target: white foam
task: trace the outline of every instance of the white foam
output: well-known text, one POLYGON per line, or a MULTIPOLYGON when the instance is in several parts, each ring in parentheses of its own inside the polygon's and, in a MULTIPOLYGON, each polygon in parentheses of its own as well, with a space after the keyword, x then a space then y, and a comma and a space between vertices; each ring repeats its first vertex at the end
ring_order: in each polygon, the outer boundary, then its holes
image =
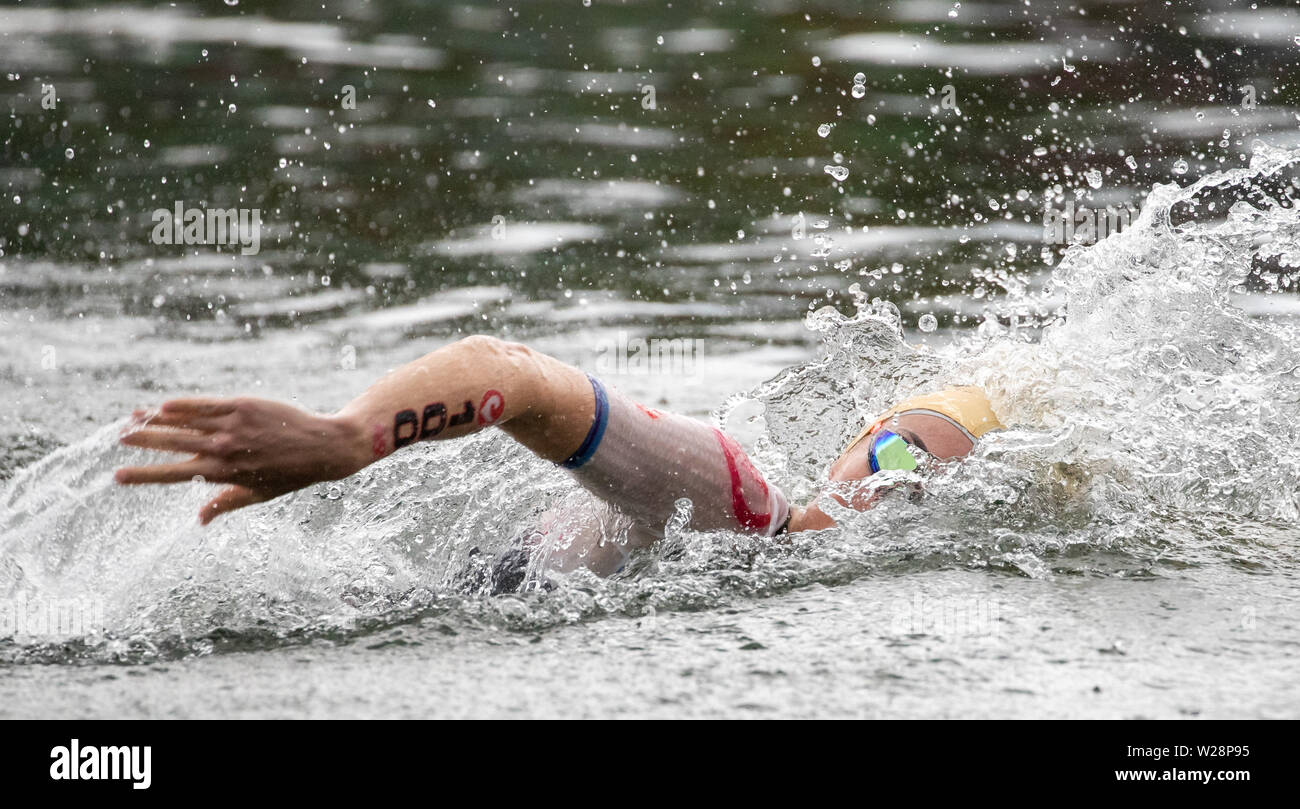
POLYGON ((832 261, 839 259, 904 247, 910 244, 934 244, 960 242, 965 236, 971 240, 994 240, 1001 239, 1027 241, 1040 239, 1044 230, 1041 225, 1018 222, 999 222, 983 226, 962 228, 910 226, 873 226, 864 234, 859 228, 847 233, 842 227, 816 231, 811 225, 812 219, 808 218, 807 235, 801 240, 789 235, 780 238, 764 237, 733 243, 714 243, 674 247, 667 250, 667 256, 674 260, 699 263, 768 259, 785 253, 808 257, 816 247, 815 234, 827 234, 831 242, 826 259, 832 261))
POLYGON ((547 123, 528 126, 522 125, 512 127, 510 132, 518 137, 533 138, 538 137, 564 142, 583 143, 628 149, 664 149, 679 146, 682 137, 668 129, 643 126, 631 126, 625 123, 615 124, 603 124, 583 121, 579 123, 547 123))
POLYGON ((272 300, 260 301, 234 306, 235 313, 240 317, 252 318, 321 313, 340 309, 364 299, 364 294, 359 290, 351 290, 337 289, 310 295, 290 296, 272 300))
POLYGON ((603 235, 603 228, 585 223, 547 222, 505 222, 501 238, 495 238, 492 234, 494 226, 487 224, 473 230, 473 235, 440 240, 425 246, 428 250, 436 254, 451 257, 461 257, 479 255, 508 255, 533 253, 577 243, 595 241, 603 235))
POLYGON ((717 53, 729 51, 734 47, 735 41, 734 33, 730 29, 712 28, 693 28, 663 32, 663 49, 670 53, 686 54, 717 53))
POLYGON ((1203 36, 1239 42, 1262 42, 1278 45, 1292 45, 1295 36, 1300 33, 1300 12, 1293 8, 1252 8, 1249 12, 1203 13, 1191 26, 1203 36))
POLYGON ((820 51, 822 56, 840 60, 909 67, 950 67, 985 75, 1004 75, 1010 73, 1029 72, 1059 62, 1065 52, 1065 46, 1051 43, 1029 42, 1000 42, 995 44, 945 43, 929 37, 904 33, 860 33, 838 37, 823 44, 820 51))
POLYGON ((571 211, 590 213, 621 209, 646 210, 680 202, 686 195, 674 186, 642 180, 614 180, 592 181, 547 178, 538 180, 513 192, 511 197, 520 202, 543 204, 558 202, 571 211))

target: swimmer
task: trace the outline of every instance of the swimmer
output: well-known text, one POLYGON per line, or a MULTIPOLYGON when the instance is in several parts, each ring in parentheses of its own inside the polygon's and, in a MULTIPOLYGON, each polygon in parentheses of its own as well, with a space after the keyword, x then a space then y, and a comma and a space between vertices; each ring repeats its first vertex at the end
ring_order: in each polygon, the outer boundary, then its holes
MULTIPOLYGON (((474 336, 454 342, 388 374, 337 413, 326 416, 273 400, 246 397, 174 399, 151 411, 137 410, 120 442, 131 446, 191 456, 179 462, 120 468, 114 477, 119 484, 187 483, 197 476, 226 486, 199 511, 200 522, 322 482, 345 478, 406 446, 425 440, 452 440, 495 426, 540 458, 558 464, 631 525, 623 540, 610 542, 610 527, 589 515, 547 513, 490 572, 494 590, 509 589, 520 581, 532 550, 562 538, 563 553, 547 553, 546 568, 562 572, 582 566, 604 576, 620 570, 631 552, 661 538, 680 498, 692 501, 690 527, 697 530, 729 530, 768 537, 834 526, 834 520, 814 501, 806 507, 791 507, 782 492, 762 476, 733 438, 703 422, 640 405, 586 373, 526 346, 485 336, 474 336)), ((910 398, 871 421, 828 469, 829 481, 858 482, 881 470, 916 469, 919 450, 942 462, 968 455, 982 435, 1001 426, 982 391, 971 386, 910 398)), ((865 491, 847 496, 831 494, 841 505, 860 510, 870 507, 877 493, 865 491)))

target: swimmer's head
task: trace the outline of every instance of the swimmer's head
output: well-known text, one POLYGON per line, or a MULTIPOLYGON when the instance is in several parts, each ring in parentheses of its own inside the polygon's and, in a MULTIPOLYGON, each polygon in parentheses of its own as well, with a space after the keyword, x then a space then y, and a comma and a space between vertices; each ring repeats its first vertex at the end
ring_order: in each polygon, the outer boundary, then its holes
MULTIPOLYGON (((973 450, 978 437, 1001 426, 983 391, 974 387, 958 387, 909 399, 893 408, 857 436, 831 466, 828 475, 832 482, 846 482, 864 479, 880 471, 917 469, 923 456, 943 461, 964 457, 973 450)), ((814 502, 797 514, 791 523, 791 530, 814 530, 831 526, 835 522, 814 502)), ((882 493, 878 488, 864 486, 846 496, 833 492, 826 493, 844 506, 858 510, 870 508, 882 493)))
MULTIPOLYGON (((974 444, 967 439, 964 445, 942 427, 919 414, 909 413, 890 418, 874 425, 860 435, 831 466, 828 477, 833 482, 847 482, 864 479, 880 471, 901 470, 910 471, 916 469, 925 455, 941 458, 957 457, 970 451, 974 444)), ((790 531, 830 528, 835 522, 819 505, 827 496, 847 508, 861 511, 871 508, 883 492, 875 487, 861 486, 825 492, 806 508, 798 510, 792 518, 790 531)), ((937 418, 945 426, 952 426, 937 418)))
POLYGON ((834 481, 858 480, 882 470, 915 470, 921 452, 943 461, 964 456, 973 449, 974 443, 966 432, 941 415, 914 411, 896 415, 875 424, 851 443, 845 451, 832 465, 828 477, 834 481))

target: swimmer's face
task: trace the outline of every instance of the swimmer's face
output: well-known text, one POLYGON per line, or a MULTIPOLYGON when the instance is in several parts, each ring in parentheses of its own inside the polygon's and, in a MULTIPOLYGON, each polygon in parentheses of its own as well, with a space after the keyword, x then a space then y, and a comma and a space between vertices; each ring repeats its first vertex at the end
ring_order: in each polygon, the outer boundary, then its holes
MULTIPOLYGON (((967 455, 973 448, 973 443, 962 431, 944 419, 936 416, 913 412, 900 415, 882 425, 879 429, 887 429, 899 435, 910 444, 921 449, 931 456, 940 460, 947 460, 967 455)), ((870 454, 876 431, 851 447, 833 463, 828 474, 829 480, 841 482, 865 479, 871 475, 870 454)), ((834 525, 834 520, 821 509, 815 501, 806 508, 797 511, 792 518, 789 530, 794 531, 824 529, 834 525)), ((878 491, 864 485, 846 497, 837 492, 828 494, 842 505, 860 511, 870 508, 882 494, 878 491)))
POLYGON ((973 448, 973 444, 963 432, 943 418, 923 413, 907 413, 890 420, 840 456, 830 468, 828 478, 833 481, 847 481, 863 479, 871 474, 870 453, 875 435, 881 430, 889 430, 899 435, 910 444, 941 460, 947 460, 967 455, 973 448))

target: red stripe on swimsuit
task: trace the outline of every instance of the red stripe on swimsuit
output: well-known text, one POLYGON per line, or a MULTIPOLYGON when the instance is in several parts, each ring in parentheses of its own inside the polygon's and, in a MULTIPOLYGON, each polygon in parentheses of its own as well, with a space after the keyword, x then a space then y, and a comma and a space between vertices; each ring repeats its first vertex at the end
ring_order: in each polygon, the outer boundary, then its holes
POLYGON ((748 458, 734 441, 715 427, 714 432, 726 459, 731 481, 731 493, 733 510, 739 524, 752 531, 765 531, 771 522, 771 513, 756 512, 750 509, 745 498, 740 466, 742 465, 753 481, 761 488, 765 506, 769 496, 769 490, 766 482, 748 458), (738 454, 742 462, 737 461, 738 454))

